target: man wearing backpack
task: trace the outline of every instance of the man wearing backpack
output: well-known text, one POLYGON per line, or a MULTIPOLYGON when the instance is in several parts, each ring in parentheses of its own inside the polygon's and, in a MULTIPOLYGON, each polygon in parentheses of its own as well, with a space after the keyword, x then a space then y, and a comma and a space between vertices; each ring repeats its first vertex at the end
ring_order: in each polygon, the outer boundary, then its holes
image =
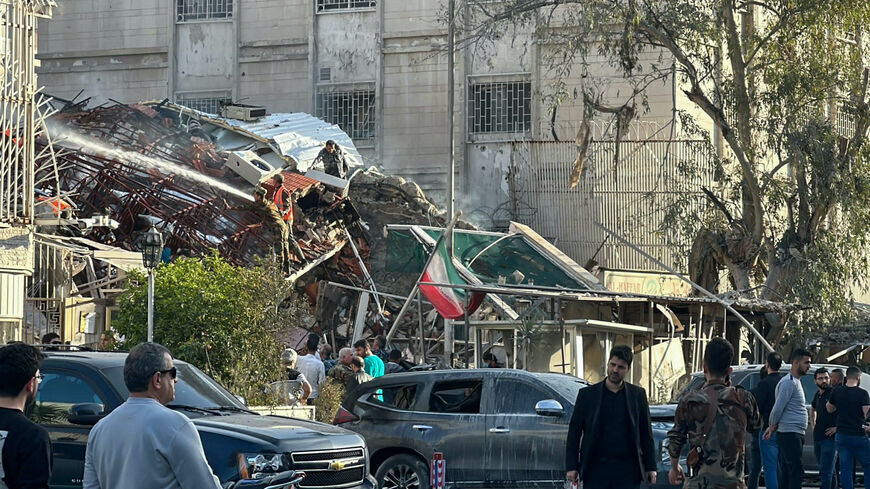
POLYGON ((720 337, 711 341, 705 349, 704 362, 704 371, 706 382, 703 387, 685 395, 676 409, 674 426, 668 433, 669 444, 668 449, 671 461, 669 480, 674 485, 684 483, 684 488, 690 489, 713 488, 744 489, 745 441, 748 431, 758 431, 761 426, 761 419, 754 396, 740 387, 733 387, 728 380, 732 370, 730 364, 733 357, 733 349, 730 343, 720 337), (688 442, 690 450, 687 458, 690 474, 687 478, 680 464, 680 456, 684 447, 688 442))

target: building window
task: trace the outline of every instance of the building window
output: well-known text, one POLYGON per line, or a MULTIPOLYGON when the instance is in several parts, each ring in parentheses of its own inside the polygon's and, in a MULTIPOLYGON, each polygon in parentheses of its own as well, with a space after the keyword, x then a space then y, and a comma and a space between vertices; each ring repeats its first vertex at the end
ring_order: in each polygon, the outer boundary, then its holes
POLYGON ((358 9, 368 9, 376 7, 376 0, 317 0, 317 12, 336 11, 358 9))
POLYGON ((177 104, 202 112, 219 115, 222 106, 233 102, 228 92, 226 95, 205 97, 200 94, 176 94, 176 101, 177 104))
POLYGON ((528 133, 531 129, 531 82, 514 81, 512 82, 472 83, 469 85, 468 114, 469 132, 473 134, 504 133, 528 133))
POLYGON ((318 116, 328 122, 336 124, 350 136, 353 140, 374 142, 376 116, 375 91, 372 85, 372 88, 347 90, 338 90, 333 87, 322 87, 318 88, 316 108, 318 116))
POLYGON ((233 0, 176 0, 176 14, 177 22, 182 22, 212 19, 228 19, 233 17, 233 0))

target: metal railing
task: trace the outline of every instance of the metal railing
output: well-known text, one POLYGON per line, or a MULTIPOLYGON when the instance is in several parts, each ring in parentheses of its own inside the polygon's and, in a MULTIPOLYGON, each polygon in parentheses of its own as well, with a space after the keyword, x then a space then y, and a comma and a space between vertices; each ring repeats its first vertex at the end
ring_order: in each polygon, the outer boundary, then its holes
POLYGON ((370 141, 374 143, 376 122, 376 93, 373 87, 369 89, 337 90, 321 86, 318 90, 316 108, 318 116, 326 121, 339 126, 355 141, 370 141))
POLYGON ((39 136, 43 118, 48 112, 46 102, 38 92, 35 57, 37 18, 50 16, 50 1, 0 1, 0 223, 32 224, 34 213, 34 177, 35 139, 39 136))
POLYGON ((176 0, 176 22, 184 22, 200 20, 219 19, 229 19, 233 17, 233 0, 176 0))
POLYGON ((359 9, 368 9, 376 7, 376 0, 317 0, 317 12, 322 12, 359 9))
POLYGON ((556 245, 573 259, 582 265, 597 253, 596 262, 609 268, 650 269, 652 265, 630 248, 611 241, 604 243, 605 235, 594 223, 599 222, 619 232, 642 249, 668 265, 680 265, 691 244, 691 236, 685 236, 672 211, 677 207, 684 214, 702 214, 708 206, 700 187, 715 188, 713 158, 704 151, 704 141, 628 141, 620 143, 620 161, 614 162, 615 142, 593 142, 587 153, 584 171, 577 186, 571 189, 569 182, 577 152, 574 142, 548 142, 534 141, 513 143, 511 148, 512 162, 511 185, 516 211, 516 220, 533 226, 542 235, 556 240, 556 245))
POLYGON ((509 81, 505 82, 471 83, 468 88, 468 129, 471 134, 513 133, 528 133, 531 129, 531 83, 527 81, 509 81))
POLYGON ((183 94, 176 94, 176 103, 192 109, 211 114, 220 115, 222 106, 231 103, 232 99, 228 94, 224 96, 200 97, 183 94))

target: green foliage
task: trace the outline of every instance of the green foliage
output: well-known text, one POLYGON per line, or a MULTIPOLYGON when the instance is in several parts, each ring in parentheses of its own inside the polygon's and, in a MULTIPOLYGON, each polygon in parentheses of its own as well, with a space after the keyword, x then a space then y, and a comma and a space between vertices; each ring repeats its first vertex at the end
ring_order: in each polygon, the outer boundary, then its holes
MULTIPOLYGON (((299 312, 298 306, 288 302, 289 294, 282 276, 278 270, 267 265, 250 268, 234 267, 215 254, 201 259, 179 259, 155 270, 155 312, 154 341, 168 347, 174 356, 197 366, 213 377, 235 394, 244 396, 251 405, 270 403, 263 393, 265 384, 283 378, 280 361, 281 347, 275 336, 285 327, 296 322, 299 312)), ((135 273, 130 276, 128 290, 121 298, 116 330, 125 339, 116 346, 126 350, 147 339, 147 281, 145 276, 135 273)))
POLYGON ((549 62, 556 81, 544 99, 554 107, 580 97, 563 82, 569 74, 583 79, 584 120, 609 117, 619 123, 618 114, 633 113, 637 105, 647 108, 647 88, 654 82, 675 83, 683 111, 675 112, 673 126, 676 138, 710 141, 714 131, 723 138, 719 157, 711 144, 702 155, 677 162, 678 176, 660 181, 660 189, 679 191, 669 200, 650 194, 650 206, 662 209, 661 237, 664 244, 677 245, 687 236, 698 235, 692 257, 714 284, 721 268, 728 271, 734 288, 756 292, 760 298, 810 306, 800 321, 806 335, 849 321, 854 291, 866 289, 870 232, 870 156, 865 142, 870 121, 868 90, 870 39, 863 26, 870 24, 870 2, 853 0, 802 0, 747 2, 702 0, 670 0, 662 2, 638 2, 634 0, 506 0, 502 2, 471 4, 464 33, 464 45, 489 45, 506 35, 533 32, 541 57, 549 62), (716 185, 705 195, 684 185, 708 173, 711 156, 716 169, 716 185), (623 77, 618 94, 610 82, 614 71, 623 77))
POLYGON ((346 390, 343 384, 328 377, 326 382, 320 385, 318 396, 315 400, 315 419, 318 421, 331 424, 346 394, 346 390))

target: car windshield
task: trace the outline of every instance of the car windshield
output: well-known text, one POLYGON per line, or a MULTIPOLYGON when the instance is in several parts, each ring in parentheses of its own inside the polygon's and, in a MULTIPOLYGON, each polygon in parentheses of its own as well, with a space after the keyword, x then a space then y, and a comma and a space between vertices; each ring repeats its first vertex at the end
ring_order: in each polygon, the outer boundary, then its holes
MULTIPOLYGON (((229 392, 214 380, 194 366, 187 364, 175 363, 178 374, 178 381, 175 388, 175 400, 169 404, 192 406, 199 408, 230 407, 243 409, 245 407, 229 392)), ((103 374, 108 378, 123 397, 127 397, 129 392, 124 383, 123 376, 123 366, 102 369, 103 374)))
POLYGON ((539 374, 542 380, 549 386, 562 396, 568 401, 573 403, 576 399, 580 389, 586 387, 588 384, 578 378, 572 376, 560 374, 539 374))

